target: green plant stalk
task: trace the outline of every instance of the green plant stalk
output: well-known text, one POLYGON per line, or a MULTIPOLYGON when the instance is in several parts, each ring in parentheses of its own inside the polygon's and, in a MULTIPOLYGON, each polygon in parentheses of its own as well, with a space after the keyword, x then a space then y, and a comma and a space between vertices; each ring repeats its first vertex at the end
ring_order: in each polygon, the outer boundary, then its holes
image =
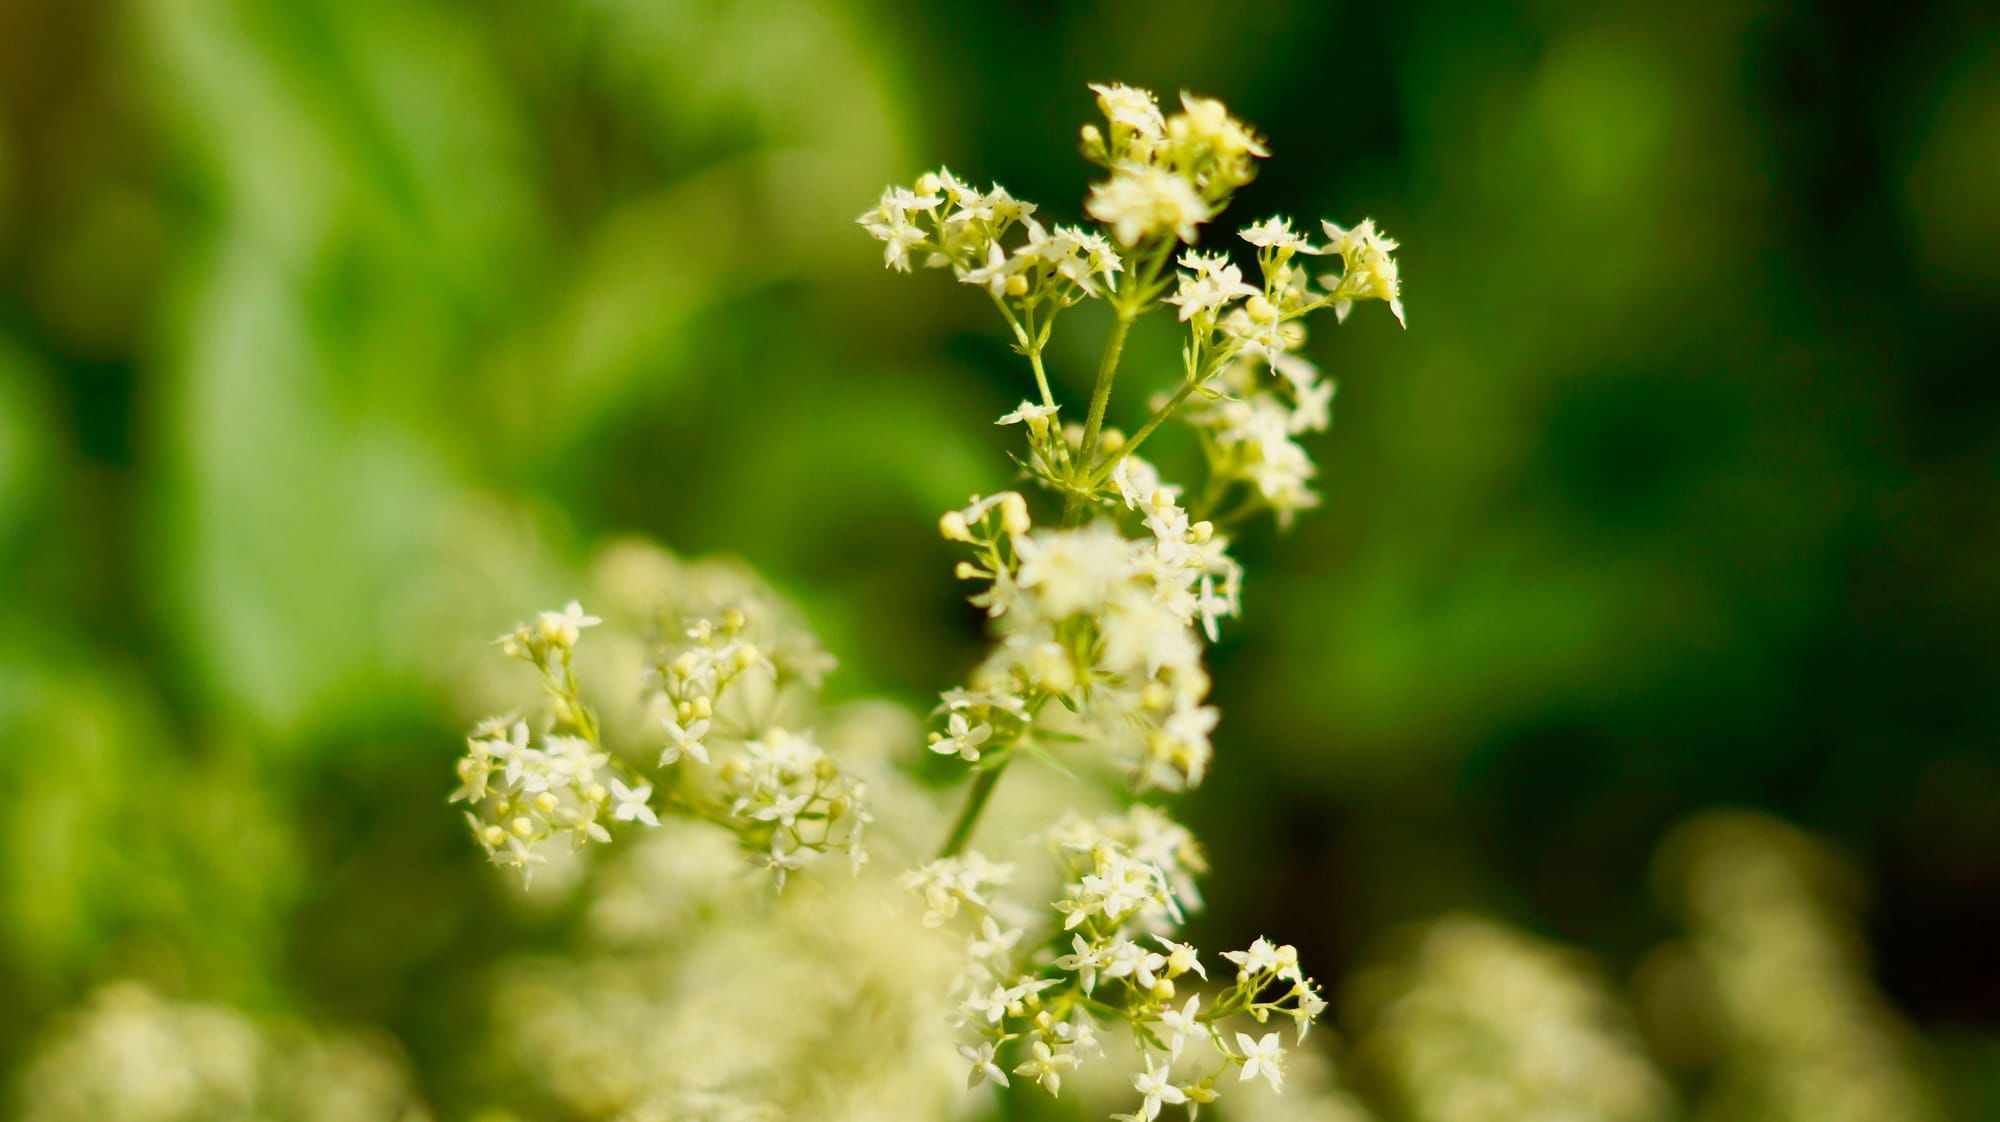
POLYGON ((1126 455, 1132 452, 1150 436, 1156 429, 1173 415, 1198 386, 1195 381, 1184 381, 1174 394, 1141 428, 1138 432, 1100 465, 1083 484, 1086 490, 1093 489, 1104 481, 1126 455))
POLYGON ((952 857, 963 851, 1011 756, 1002 760, 999 764, 976 775, 962 807, 948 835, 935 856, 939 859, 952 857))

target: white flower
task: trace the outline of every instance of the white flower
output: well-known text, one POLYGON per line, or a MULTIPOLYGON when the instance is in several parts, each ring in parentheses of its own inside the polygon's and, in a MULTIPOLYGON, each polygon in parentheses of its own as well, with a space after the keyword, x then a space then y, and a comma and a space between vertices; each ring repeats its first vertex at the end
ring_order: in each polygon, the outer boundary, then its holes
POLYGON ((1313 988, 1307 981, 1300 980, 1296 985, 1292 996, 1296 996, 1297 1004, 1293 1012, 1297 1033, 1297 1040, 1302 1042, 1313 1020, 1326 1009, 1327 1003, 1313 988))
POLYGON ((782 849, 780 837, 774 835, 770 852, 762 858, 762 864, 774 874, 776 887, 781 893, 785 886, 788 873, 803 868, 810 853, 803 849, 795 849, 788 852, 782 849))
POLYGON ((1343 274, 1325 276, 1321 280, 1336 297, 1335 314, 1343 321, 1354 299, 1378 299, 1386 301, 1401 325, 1408 326, 1400 298, 1400 284, 1397 264, 1390 255, 1398 246, 1398 242, 1381 234, 1369 218, 1358 226, 1347 230, 1326 219, 1322 224, 1331 242, 1328 249, 1343 257, 1343 274))
POLYGON ((1156 940, 1167 950, 1167 967, 1169 975, 1176 976, 1192 971, 1205 980, 1207 976, 1204 968, 1200 962, 1196 950, 1192 945, 1176 942, 1161 936, 1155 936, 1156 940))
POLYGON ((1288 426, 1289 432, 1295 435, 1311 431, 1324 431, 1331 425, 1330 406, 1336 390, 1335 383, 1329 379, 1324 379, 1297 387, 1294 407, 1288 426))
POLYGON ((958 1051, 972 1066, 968 1076, 968 1088, 975 1087, 985 1080, 990 1079, 1002 1086, 1009 1086, 1007 1074, 994 1063, 995 1045, 992 1041, 984 1041, 977 1048, 963 1043, 958 1046, 958 1051))
POLYGON ((778 822, 783 827, 790 828, 796 825, 797 816, 802 813, 812 797, 808 791, 789 796, 775 797, 769 805, 763 806, 749 812, 748 817, 759 820, 778 822))
POLYGON ((961 1002, 961 1008, 973 1017, 982 1018, 989 1023, 998 1023, 1006 1013, 1008 1005, 1017 999, 1009 988, 997 985, 985 992, 974 991, 961 1002))
POLYGON ((1281 1046, 1279 1035, 1275 1032, 1265 1034, 1261 1039, 1254 1041, 1245 1033, 1237 1032, 1236 1037, 1237 1046, 1244 1052, 1243 1064, 1239 1074, 1239 1082, 1246 1082, 1262 1074, 1275 1092, 1282 1089, 1281 1046))
POLYGON ((1191 995, 1183 1008, 1177 1011, 1169 1007, 1159 1015, 1159 1024, 1166 1030, 1168 1047, 1172 1058, 1179 1059, 1186 1038, 1201 1035, 1204 1027, 1197 1018, 1199 995, 1191 995))
POLYGON ((1259 290, 1245 282, 1240 269, 1221 254, 1203 254, 1190 252, 1179 257, 1179 264, 1189 271, 1178 274, 1178 287, 1175 295, 1164 301, 1179 307, 1179 320, 1185 322, 1199 315, 1211 315, 1232 301, 1259 295, 1259 290))
POLYGON ((1016 1067, 1015 1073, 1027 1075, 1035 1079, 1053 1096, 1059 1094, 1060 1074, 1063 1070, 1076 1067, 1080 1061, 1072 1050, 1054 1051, 1044 1040, 1035 1040, 1031 1046, 1031 1057, 1016 1067))
POLYGON ((972 939, 968 946, 967 956, 975 961, 992 960, 999 961, 1004 959, 1011 949, 1024 936, 1025 930, 1019 927, 1002 928, 991 915, 982 918, 981 932, 972 939))
POLYGON ((1059 405, 1037 405, 1024 401, 1017 409, 999 418, 995 423, 1002 426, 1026 422, 1035 428, 1036 422, 1044 422, 1058 412, 1059 405))
POLYGON ((1098 95, 1098 105, 1109 123, 1117 130, 1126 130, 1146 137, 1158 137, 1165 131, 1165 121, 1154 94, 1146 90, 1115 83, 1111 84, 1092 84, 1088 87, 1098 95))
POLYGON ((691 757, 705 764, 711 761, 703 740, 712 727, 709 719, 694 719, 685 726, 671 716, 661 719, 669 741, 659 760, 659 766, 664 767, 677 761, 684 755, 691 757))
POLYGON ((559 612, 542 612, 537 620, 536 630, 543 639, 562 647, 573 647, 578 640, 582 629, 598 625, 602 622, 600 618, 585 614, 578 601, 572 600, 559 612))
POLYGON ((972 725, 962 713, 954 712, 949 715, 947 722, 947 734, 934 740, 930 745, 932 751, 945 755, 956 754, 968 761, 976 761, 980 755, 981 746, 991 738, 993 730, 990 725, 983 723, 972 725))
POLYGON ((1150 990, 1158 980, 1156 972, 1166 965, 1166 958, 1158 953, 1149 951, 1129 940, 1121 938, 1114 941, 1106 953, 1107 963, 1102 973, 1108 978, 1131 977, 1143 989, 1150 990))
POLYGON ((1091 216, 1111 227, 1118 242, 1131 247, 1151 236, 1169 234, 1183 242, 1195 241, 1197 226, 1211 218, 1211 209, 1187 178, 1159 167, 1130 165, 1116 167, 1110 179, 1093 186, 1085 208, 1091 216))
MULTIPOLYGON (((1284 960, 1279 949, 1260 935, 1247 951, 1224 951, 1222 957, 1239 965, 1238 982, 1244 982, 1256 974, 1279 970, 1284 960)), ((1296 951, 1290 958, 1296 963, 1296 951)))
POLYGON ((1275 216, 1241 230, 1240 237, 1246 242, 1259 248, 1276 248, 1283 254, 1293 252, 1319 255, 1323 250, 1312 245, 1304 236, 1293 231, 1288 219, 1275 216))
POLYGON ((1027 259, 1018 254, 1010 256, 995 242, 988 245, 985 264, 979 267, 959 270, 959 279, 964 283, 985 286, 994 297, 1025 295, 1028 290, 1028 281, 1025 275, 1027 259))
POLYGON ((1157 1117, 1162 1103, 1179 1104, 1187 1101, 1187 1096, 1181 1089, 1170 1082, 1168 1068, 1155 1068, 1151 1055, 1146 1057, 1146 1067, 1144 1071, 1133 1076, 1134 1088, 1140 1092, 1144 1099, 1140 1111, 1140 1118, 1151 1119, 1157 1117))
POLYGON ((635 788, 626 786, 619 778, 613 778, 609 787, 616 805, 612 816, 615 821, 638 821, 650 826, 659 826, 659 821, 655 813, 646 803, 652 792, 652 785, 643 782, 635 788))
POLYGON ((1100 521, 1080 530, 1046 532, 1019 538, 1014 542, 1021 559, 1017 579, 1020 586, 1036 592, 1040 614, 1053 621, 1102 607, 1130 577, 1131 570, 1129 546, 1113 527, 1100 521))
POLYGON ((1224 104, 1217 99, 1196 97, 1184 92, 1181 97, 1183 112, 1170 124, 1177 138, 1184 132, 1200 145, 1210 150, 1210 155, 1223 160, 1235 160, 1245 156, 1267 157, 1269 152, 1245 124, 1231 115, 1224 104))
POLYGON ((1072 934, 1073 953, 1056 959, 1054 963, 1057 969, 1078 974, 1084 994, 1089 995, 1093 992, 1097 978, 1097 971, 1106 961, 1101 949, 1094 947, 1079 934, 1072 934))

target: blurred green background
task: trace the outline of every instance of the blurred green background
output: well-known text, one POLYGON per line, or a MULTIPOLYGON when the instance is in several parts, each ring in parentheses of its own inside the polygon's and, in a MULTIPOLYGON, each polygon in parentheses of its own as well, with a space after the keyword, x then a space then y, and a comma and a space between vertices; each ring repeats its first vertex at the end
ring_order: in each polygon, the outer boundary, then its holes
MULTIPOLYGON (((621 532, 748 559, 800 601, 843 667, 832 688, 923 704, 974 660, 980 641, 934 515, 1004 478, 1006 436, 988 423, 1025 392, 987 303, 938 275, 895 277, 852 221, 886 184, 940 163, 1075 217, 1090 173, 1073 146, 1096 79, 1215 94, 1265 131, 1275 154, 1230 217, 1374 218, 1400 240, 1411 330, 1365 313, 1309 348, 1342 383, 1340 419, 1317 453, 1327 502, 1288 535, 1249 534, 1247 613, 1214 654, 1223 723, 1213 781, 1186 808, 1217 858, 1206 930, 1219 943, 1282 932, 1334 979, 1396 922, 1469 907, 1599 953, 1619 974, 1670 928, 1648 886, 1649 855, 1670 826, 1708 805, 1760 807, 1836 841, 1870 884, 1877 981, 1926 1035, 1966 1117, 2000 1100, 2000 578, 2000 24, 1983 4, 1826 7, 1782 3, 1222 5, 1173 0, 1062 7, 845 1, 0 2, 0 899, 0 1072, 23 1056, 54 1014, 106 979, 128 976, 244 1008, 392 1030, 444 1118, 479 1104, 463 1049, 483 967, 532 941, 442 803, 463 724, 456 680, 485 637, 568 594, 587 550, 621 532)), ((1094 334, 1072 331, 1051 364, 1073 395, 1088 377, 1094 334)), ((1175 374, 1165 330, 1141 338, 1129 382, 1175 374)))

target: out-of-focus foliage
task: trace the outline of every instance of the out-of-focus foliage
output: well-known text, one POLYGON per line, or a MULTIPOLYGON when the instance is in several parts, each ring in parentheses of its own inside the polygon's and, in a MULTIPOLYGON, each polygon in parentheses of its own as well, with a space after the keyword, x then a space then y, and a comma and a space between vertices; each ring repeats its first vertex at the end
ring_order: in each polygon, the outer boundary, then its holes
MULTIPOLYGON (((1131 3, 977 9, 896 2, 53 0, 0 6, 0 791, 0 1092, 21 1096, 116 1011, 227 1019, 245 1032, 360 1040, 443 1118, 510 1107, 503 1042, 534 1023, 495 1024, 494 987, 591 967, 564 907, 515 909, 441 802, 494 633, 575 593, 596 542, 637 531, 689 553, 740 553, 790 594, 843 664, 831 691, 921 701, 962 674, 978 642, 932 520, 993 480, 994 418, 1020 398, 1023 374, 972 292, 894 284, 851 219, 924 156, 1075 217, 1081 159, 1047 137, 1088 109, 1085 81, 1112 79, 1223 95, 1280 154, 1238 211, 1372 215, 1401 237, 1411 331, 1365 316, 1307 347, 1344 384, 1335 432, 1317 447, 1328 502, 1282 541, 1252 534, 1239 550, 1258 578, 1215 667, 1227 765, 1188 809, 1214 852, 1212 942, 1283 929, 1330 980, 1394 923, 1470 908, 1599 955, 1614 991, 1639 962, 1677 961, 1664 995, 1728 994, 1732 975, 1785 968, 1714 953, 1742 923, 1807 924, 1828 987, 1645 1021, 1678 1100, 1711 1119, 1774 1117, 1784 1075, 1879 1045, 1909 1074, 1881 1095, 1950 1117, 2000 1116, 2000 985, 1989 934, 2000 926, 2000 583, 1997 579, 2000 25, 1969 3, 1858 9, 1705 1, 1644 7, 1131 3), (1803 887, 1752 915, 1691 906, 1683 878, 1656 908, 1642 872, 1672 825, 1717 802, 1760 807, 1838 841, 1874 895, 1859 913, 1803 887), (1814 1002, 1842 1028, 1799 1042, 1776 1020, 1814 1002)), ((1138 332, 1126 378, 1176 376, 1168 334, 1138 332)), ((1075 390, 1093 361, 1057 336, 1050 374, 1075 390)))

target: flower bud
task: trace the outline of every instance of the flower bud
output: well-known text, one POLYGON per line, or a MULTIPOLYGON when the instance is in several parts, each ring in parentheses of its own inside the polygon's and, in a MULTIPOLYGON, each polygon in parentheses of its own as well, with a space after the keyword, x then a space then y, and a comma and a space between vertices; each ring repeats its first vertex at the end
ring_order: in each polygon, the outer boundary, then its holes
POLYGON ((957 511, 950 511, 941 516, 939 524, 941 533, 946 540, 972 543, 973 539, 963 514, 957 511))
POLYGON ((1025 501, 1019 493, 1009 492, 1003 496, 1000 505, 1001 523, 1003 530, 1012 535, 1026 534, 1031 527, 1031 523, 1025 501))

